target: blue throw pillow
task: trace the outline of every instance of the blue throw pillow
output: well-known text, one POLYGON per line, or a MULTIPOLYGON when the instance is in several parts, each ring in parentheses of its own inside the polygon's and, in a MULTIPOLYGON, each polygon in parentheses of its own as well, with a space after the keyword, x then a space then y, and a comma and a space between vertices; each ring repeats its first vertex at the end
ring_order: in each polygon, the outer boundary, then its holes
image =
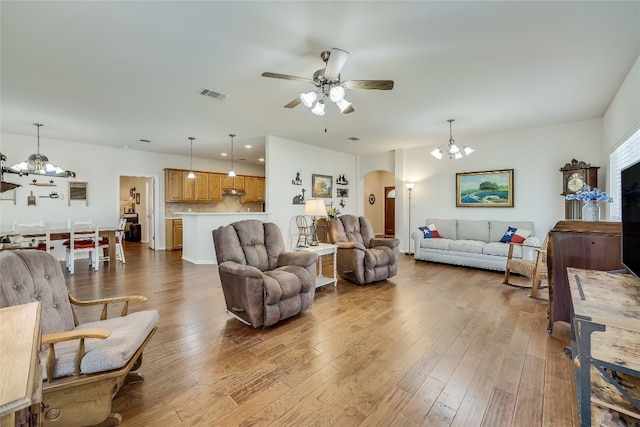
POLYGON ((512 227, 508 227, 508 229, 501 239, 500 242, 505 243, 510 243, 513 236, 517 230, 517 228, 512 227))
POLYGON ((421 230, 423 234, 423 238, 432 238, 433 236, 428 226, 422 226, 424 227, 419 227, 419 230, 421 230))

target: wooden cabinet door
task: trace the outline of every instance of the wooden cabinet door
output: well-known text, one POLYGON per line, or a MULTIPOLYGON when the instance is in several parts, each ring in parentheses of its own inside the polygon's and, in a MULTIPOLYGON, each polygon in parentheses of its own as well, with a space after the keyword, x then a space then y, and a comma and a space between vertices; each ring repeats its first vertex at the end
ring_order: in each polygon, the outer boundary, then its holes
POLYGON ((182 201, 195 201, 195 179, 191 179, 187 177, 190 171, 182 171, 183 187, 182 201))
POLYGON ((240 201, 247 203, 251 203, 256 201, 255 181, 255 177, 244 177, 244 184, 245 194, 240 201))
POLYGON ((255 186, 256 188, 256 202, 263 203, 265 202, 265 195, 266 191, 265 186, 265 178, 259 177, 257 177, 255 186))
POLYGON ((183 172, 179 170, 166 169, 165 172, 165 200, 168 202, 179 202, 183 200, 183 172))
POLYGON ((183 231, 182 220, 174 220, 173 229, 173 249, 181 249, 183 245, 183 231))
POLYGON ((208 176, 210 174, 203 172, 195 172, 195 184, 194 182, 195 187, 194 200, 197 202, 208 202, 208 187, 209 183, 208 176))
POLYGON ((222 175, 221 181, 221 186, 223 190, 230 190, 234 188, 234 177, 230 177, 227 175, 222 175))
POLYGON ((233 180, 233 189, 238 190, 244 190, 245 188, 245 177, 243 176, 235 176, 233 180))
POLYGON ((208 202, 219 202, 222 200, 221 187, 221 180, 224 175, 214 173, 210 173, 208 176, 208 202))

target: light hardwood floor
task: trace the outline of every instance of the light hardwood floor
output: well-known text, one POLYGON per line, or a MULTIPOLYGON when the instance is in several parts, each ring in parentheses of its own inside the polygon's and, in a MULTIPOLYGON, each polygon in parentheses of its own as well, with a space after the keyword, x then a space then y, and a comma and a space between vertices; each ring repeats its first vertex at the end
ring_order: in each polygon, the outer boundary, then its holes
POLYGON ((571 361, 562 351, 569 343, 569 326, 562 322, 556 323, 552 337, 546 334, 546 304, 527 297, 528 291, 503 285, 501 273, 414 261, 412 257, 402 254, 397 277, 374 285, 358 286, 344 281, 316 293, 314 304, 306 313, 267 329, 252 329, 227 315, 216 265, 194 265, 181 260, 181 252, 151 251, 142 244, 125 242, 126 264, 94 271, 78 261, 75 276, 66 276, 71 293, 82 299, 141 293, 149 298, 146 303, 134 305, 131 310, 154 308, 160 311, 159 328, 145 352, 141 370, 146 382, 124 387, 114 401, 113 410, 122 414, 124 426, 483 426, 579 426, 571 361))

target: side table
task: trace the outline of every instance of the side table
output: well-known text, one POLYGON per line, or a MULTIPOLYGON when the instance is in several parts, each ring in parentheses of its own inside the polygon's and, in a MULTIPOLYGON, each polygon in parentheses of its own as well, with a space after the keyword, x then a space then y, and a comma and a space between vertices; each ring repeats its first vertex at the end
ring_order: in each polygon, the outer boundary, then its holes
POLYGON ((319 263, 318 266, 318 274, 316 280, 316 288, 321 288, 332 283, 337 287, 337 262, 336 258, 337 254, 337 245, 325 243, 319 243, 313 247, 313 245, 296 247, 293 250, 303 252, 312 252, 317 254, 319 263), (333 263, 333 277, 327 277, 322 274, 322 257, 326 255, 332 255, 333 263))

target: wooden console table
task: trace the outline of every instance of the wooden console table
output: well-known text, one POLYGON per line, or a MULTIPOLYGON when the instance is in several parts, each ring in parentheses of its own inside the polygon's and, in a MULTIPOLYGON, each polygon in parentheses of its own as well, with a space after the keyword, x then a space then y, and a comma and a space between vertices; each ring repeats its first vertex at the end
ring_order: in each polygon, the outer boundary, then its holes
POLYGON ((41 426, 42 374, 39 355, 41 338, 40 319, 41 304, 37 302, 27 304, 8 307, 0 309, 0 426, 41 426))
POLYGON ((574 312, 571 330, 572 349, 578 406, 581 426, 600 425, 604 411, 613 410, 626 421, 626 425, 636 425, 640 420, 640 280, 629 274, 615 274, 599 271, 568 268, 567 272, 574 312))
POLYGON ((571 322, 571 298, 566 271, 567 267, 607 271, 623 269, 621 262, 621 222, 559 221, 549 233, 550 238, 547 253, 547 260, 549 287, 549 310, 548 333, 551 334, 554 322, 558 321, 571 322))

